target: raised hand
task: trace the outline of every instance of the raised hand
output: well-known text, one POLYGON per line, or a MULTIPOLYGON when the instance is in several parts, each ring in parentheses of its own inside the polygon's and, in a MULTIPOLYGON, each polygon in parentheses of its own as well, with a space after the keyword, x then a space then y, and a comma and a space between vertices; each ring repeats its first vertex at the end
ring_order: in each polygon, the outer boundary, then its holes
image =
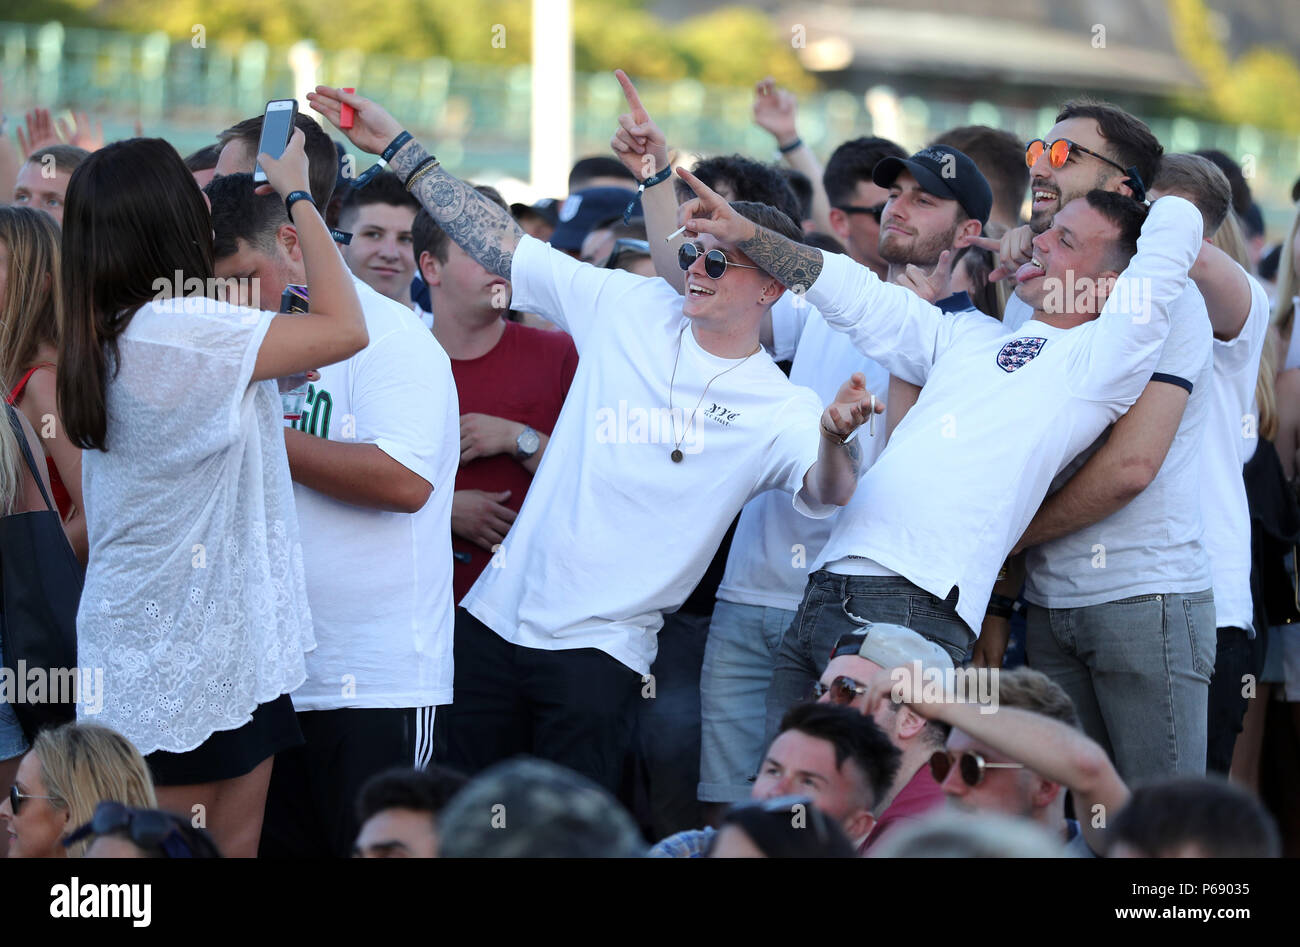
POLYGON ((379 105, 361 96, 328 86, 318 85, 314 92, 306 93, 310 107, 322 115, 337 128, 340 124, 341 105, 346 104, 354 108, 355 116, 352 128, 339 130, 357 147, 370 154, 380 154, 403 130, 401 124, 379 105))
POLYGON ((679 211, 679 219, 684 219, 685 233, 688 239, 702 233, 710 234, 719 240, 734 245, 753 238, 758 234, 758 226, 732 209, 728 202, 702 182, 690 171, 679 167, 676 172, 689 186, 696 196, 684 203, 679 211))
POLYGON ((914 264, 908 264, 905 269, 896 276, 895 283, 909 289, 928 302, 933 303, 950 295, 949 288, 956 254, 949 250, 944 250, 933 270, 927 273, 924 269, 914 264))
POLYGON ((842 438, 849 436, 857 428, 868 421, 872 414, 884 413, 885 407, 884 402, 874 398, 865 386, 865 376, 861 373, 855 373, 840 388, 833 403, 828 406, 822 417, 822 424, 827 432, 833 431, 842 438))
POLYGON ((797 114, 797 100, 793 93, 777 87, 773 77, 767 77, 756 84, 753 111, 754 122, 773 135, 779 147, 787 147, 799 138, 796 128, 797 114))
POLYGON ((26 129, 19 125, 17 130, 19 146, 25 160, 34 152, 42 148, 63 143, 51 118, 49 110, 37 107, 27 112, 25 117, 26 129))
POLYGON ((102 121, 96 121, 93 126, 86 112, 78 112, 73 114, 72 120, 60 119, 56 122, 57 131, 68 143, 89 151, 95 151, 104 146, 104 139, 102 121))
POLYGON ((645 109, 640 100, 636 88, 621 68, 614 73, 622 87, 630 111, 620 115, 618 119, 620 127, 611 140, 611 147, 619 159, 638 180, 643 180, 669 166, 669 160, 664 135, 645 109))

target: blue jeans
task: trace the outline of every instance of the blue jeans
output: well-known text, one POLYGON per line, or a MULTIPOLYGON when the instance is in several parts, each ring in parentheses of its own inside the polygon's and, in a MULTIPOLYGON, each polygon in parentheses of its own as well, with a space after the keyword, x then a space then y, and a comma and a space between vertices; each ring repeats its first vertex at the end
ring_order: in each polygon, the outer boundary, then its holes
POLYGON ((790 610, 718 600, 713 613, 700 681, 702 733, 698 796, 702 802, 736 802, 749 798, 756 761, 764 751, 766 697, 773 673, 777 650, 783 634, 797 613, 790 610))
POLYGON ((843 634, 861 629, 864 621, 901 624, 944 647, 959 666, 975 641, 975 636, 956 612, 957 589, 944 601, 901 577, 847 576, 820 570, 810 575, 803 601, 781 643, 766 701, 766 746, 777 734, 782 717, 791 706, 808 697, 812 685, 827 665, 834 646, 843 634))
POLYGON ((1031 604, 1028 611, 1028 656, 1030 666, 1048 675, 1071 696, 1085 732, 1108 751, 1121 777, 1131 785, 1138 780, 1181 773, 1204 775, 1206 762, 1209 683, 1214 670, 1217 635, 1212 591, 1146 595, 1080 608, 1045 609, 1031 604))

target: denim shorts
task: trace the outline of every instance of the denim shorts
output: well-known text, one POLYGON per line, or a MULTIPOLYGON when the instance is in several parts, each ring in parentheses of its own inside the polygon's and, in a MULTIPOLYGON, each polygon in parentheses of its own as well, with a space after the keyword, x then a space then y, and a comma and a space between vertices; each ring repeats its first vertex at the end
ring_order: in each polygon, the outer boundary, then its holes
MULTIPOLYGON (((21 755, 26 752, 29 747, 14 710, 7 701, 0 701, 0 761, 7 760, 21 755)), ((3 640, 0 638, 0 667, 3 667, 3 640)))

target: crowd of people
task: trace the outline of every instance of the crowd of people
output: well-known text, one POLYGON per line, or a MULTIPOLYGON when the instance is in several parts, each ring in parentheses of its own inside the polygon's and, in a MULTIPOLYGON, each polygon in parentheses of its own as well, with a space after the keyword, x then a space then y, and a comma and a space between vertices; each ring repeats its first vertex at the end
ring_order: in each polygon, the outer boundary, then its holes
POLYGON ((158 137, 95 142, 84 117, 62 125, 38 108, 1 148, 0 367, 10 423, 0 425, 0 504, 6 517, 56 516, 85 581, 44 594, 77 602, 75 667, 99 692, 37 727, 14 686, 25 643, 0 625, 5 681, 0 708, 0 852, 12 857, 436 856, 771 857, 1271 857, 1300 850, 1295 817, 1268 788, 1300 755, 1300 603, 1295 594, 1300 403, 1298 209, 1281 247, 1270 246, 1242 169, 1223 153, 1170 154, 1136 116, 1103 101, 1071 100, 1033 141, 985 125, 948 129, 916 151, 877 136, 851 139, 821 159, 799 136, 797 99, 767 79, 755 86, 753 120, 773 136, 774 155, 680 159, 691 142, 669 142, 621 71, 627 111, 611 118, 611 154, 577 161, 565 197, 520 204, 453 174, 379 102, 320 85, 279 156, 259 151, 264 118, 242 120, 187 157, 158 137), (377 161, 357 178, 340 138, 377 161))

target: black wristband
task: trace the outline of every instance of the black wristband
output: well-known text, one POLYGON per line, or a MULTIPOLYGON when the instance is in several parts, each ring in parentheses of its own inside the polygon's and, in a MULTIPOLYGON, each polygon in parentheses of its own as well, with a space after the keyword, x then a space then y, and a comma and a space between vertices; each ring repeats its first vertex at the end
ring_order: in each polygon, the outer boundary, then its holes
POLYGON ((296 190, 285 196, 285 205, 287 214, 292 221, 292 208, 294 204, 301 200, 305 200, 312 204, 313 207, 316 207, 314 200, 308 191, 296 190))
POLYGON ((434 155, 429 155, 415 166, 407 175, 403 183, 404 189, 409 190, 411 183, 423 169, 431 164, 437 164, 438 160, 434 155))
POLYGON ((786 154, 793 151, 803 145, 802 139, 797 137, 794 141, 787 145, 778 147, 779 153, 786 154))
POLYGON ((990 600, 985 614, 1006 619, 1011 617, 1015 609, 1016 601, 1013 599, 996 593, 990 595, 990 600))
POLYGON ((625 225, 629 224, 637 202, 646 188, 656 185, 668 179, 672 174, 672 167, 668 165, 657 173, 639 182, 636 194, 626 207, 623 216, 623 221, 625 225))
POLYGON ((401 148, 413 138, 409 132, 403 129, 384 150, 379 157, 377 162, 360 175, 353 184, 354 189, 364 188, 378 173, 383 170, 401 148))

